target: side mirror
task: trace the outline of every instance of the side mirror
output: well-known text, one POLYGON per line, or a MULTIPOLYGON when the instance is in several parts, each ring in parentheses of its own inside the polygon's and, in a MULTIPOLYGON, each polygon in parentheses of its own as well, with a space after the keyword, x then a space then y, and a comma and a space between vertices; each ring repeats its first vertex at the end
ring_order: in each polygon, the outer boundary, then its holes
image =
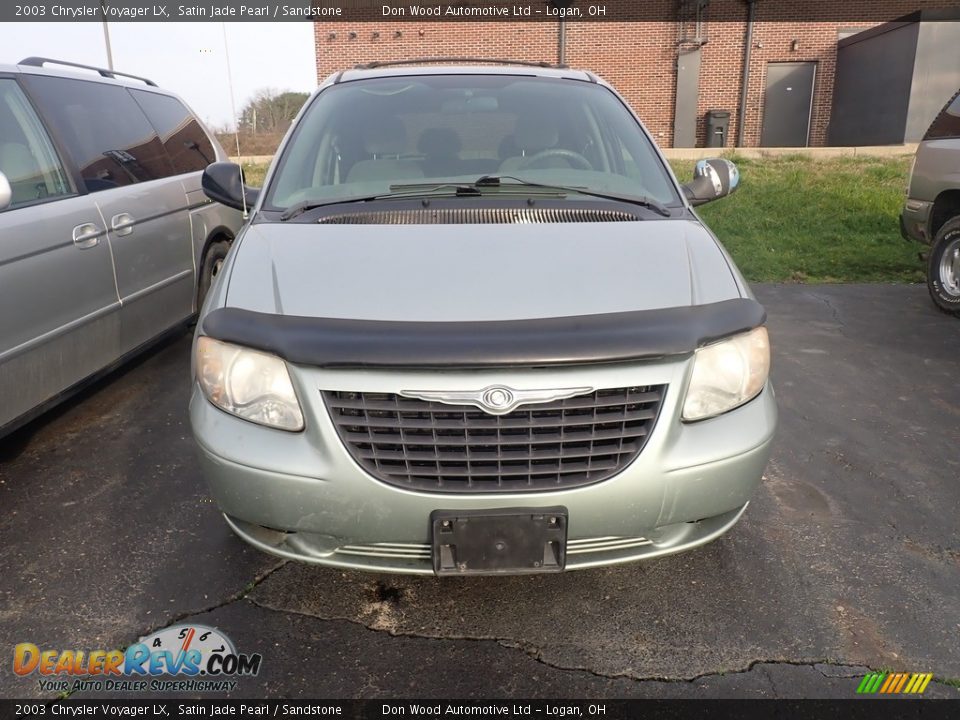
POLYGON ((12 202, 12 189, 6 176, 0 171, 0 210, 4 209, 12 202))
POLYGON ((739 185, 739 170, 733 162, 720 158, 698 160, 695 167, 693 180, 683 186, 684 193, 691 204, 697 206, 726 196, 733 193, 739 185))
POLYGON ((259 189, 247 187, 243 182, 242 168, 237 164, 229 162, 216 162, 207 166, 202 176, 202 188, 206 196, 210 199, 235 209, 244 210, 244 204, 248 210, 256 203, 259 193, 259 189))

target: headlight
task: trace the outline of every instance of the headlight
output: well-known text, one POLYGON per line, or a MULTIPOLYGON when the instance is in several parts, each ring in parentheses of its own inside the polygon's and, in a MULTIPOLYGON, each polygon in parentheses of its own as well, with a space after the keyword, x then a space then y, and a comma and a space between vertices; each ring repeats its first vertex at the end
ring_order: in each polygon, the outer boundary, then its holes
POLYGON ((289 431, 298 431, 304 428, 303 416, 285 362, 276 356, 221 342, 208 337, 199 337, 197 343, 196 371, 199 384, 210 402, 227 412, 256 423, 289 431))
POLYGON ((767 379, 770 365, 770 355, 768 334, 765 327, 759 327, 751 331, 701 348, 696 351, 693 371, 683 408, 682 419, 686 421, 700 420, 717 415, 742 405, 757 395, 762 389, 767 379))

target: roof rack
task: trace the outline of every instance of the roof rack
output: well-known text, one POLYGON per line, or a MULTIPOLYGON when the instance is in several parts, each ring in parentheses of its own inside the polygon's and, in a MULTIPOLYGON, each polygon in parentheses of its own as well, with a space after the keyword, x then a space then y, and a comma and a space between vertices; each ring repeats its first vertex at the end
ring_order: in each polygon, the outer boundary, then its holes
POLYGON ((46 64, 52 64, 80 68, 90 70, 97 72, 104 77, 115 79, 122 77, 128 78, 140 81, 149 86, 158 87, 155 82, 146 78, 130 74, 97 67, 78 63, 42 57, 29 57, 20 61, 17 65, 26 66, 42 67, 46 64))
POLYGON ((543 61, 530 61, 503 59, 465 57, 428 57, 407 60, 385 61, 375 61, 354 65, 355 69, 371 69, 394 66, 445 63, 477 63, 490 64, 513 65, 544 68, 565 69, 569 67, 565 64, 560 64, 543 61))

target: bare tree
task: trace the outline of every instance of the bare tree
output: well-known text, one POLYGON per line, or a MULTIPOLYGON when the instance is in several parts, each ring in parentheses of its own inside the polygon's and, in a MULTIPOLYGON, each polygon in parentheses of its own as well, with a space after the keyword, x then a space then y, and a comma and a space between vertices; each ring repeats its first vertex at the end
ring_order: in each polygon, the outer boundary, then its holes
POLYGON ((285 131, 309 95, 303 92, 279 91, 273 88, 261 88, 255 92, 254 96, 248 102, 241 113, 239 124, 241 131, 253 133, 264 132, 268 133, 285 131))

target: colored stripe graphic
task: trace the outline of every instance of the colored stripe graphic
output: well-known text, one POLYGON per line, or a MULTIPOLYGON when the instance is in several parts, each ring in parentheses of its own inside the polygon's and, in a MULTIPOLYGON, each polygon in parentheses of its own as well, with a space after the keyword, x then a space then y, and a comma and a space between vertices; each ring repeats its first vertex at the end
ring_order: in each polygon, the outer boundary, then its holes
POLYGON ((861 681, 856 690, 857 694, 922 694, 932 679, 932 673, 889 673, 877 672, 866 675, 861 681))
POLYGON ((891 686, 895 683, 895 679, 898 677, 897 674, 890 674, 884 682, 879 691, 882 695, 888 693, 891 686))
POLYGON ((891 688, 890 693, 900 693, 909 676, 909 673, 902 673, 895 684, 895 686, 891 688))
POLYGON ((910 673, 904 673, 900 680, 897 684, 896 688, 893 692, 899 693, 902 691, 904 686, 909 679, 911 675, 910 673))
POLYGON ((858 687, 857 693, 864 694, 871 694, 875 692, 879 686, 880 681, 886 676, 882 673, 872 673, 865 676, 858 687))

